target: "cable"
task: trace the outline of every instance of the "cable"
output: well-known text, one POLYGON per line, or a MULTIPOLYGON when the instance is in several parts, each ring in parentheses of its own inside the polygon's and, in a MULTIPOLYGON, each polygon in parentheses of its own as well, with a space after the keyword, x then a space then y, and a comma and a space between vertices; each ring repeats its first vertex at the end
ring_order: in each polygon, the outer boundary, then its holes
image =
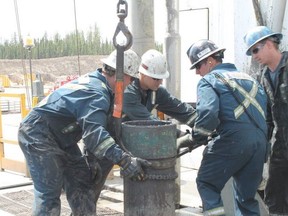
POLYGON ((14 0, 14 6, 16 19, 17 29, 19 40, 21 47, 20 51, 21 59, 23 70, 24 81, 26 92, 27 97, 28 107, 30 110, 32 107, 32 101, 29 92, 28 86, 27 75, 24 59, 24 55, 23 50, 22 48, 24 47, 23 40, 21 36, 21 32, 20 25, 18 9, 17 0, 14 0))
POLYGON ((74 13, 75 23, 76 39, 77 54, 78 58, 78 71, 79 69, 78 73, 79 77, 81 75, 80 64, 79 44, 79 37, 77 25, 77 18, 76 13, 77 15, 76 10, 76 4, 75 0, 74 1, 74 13))

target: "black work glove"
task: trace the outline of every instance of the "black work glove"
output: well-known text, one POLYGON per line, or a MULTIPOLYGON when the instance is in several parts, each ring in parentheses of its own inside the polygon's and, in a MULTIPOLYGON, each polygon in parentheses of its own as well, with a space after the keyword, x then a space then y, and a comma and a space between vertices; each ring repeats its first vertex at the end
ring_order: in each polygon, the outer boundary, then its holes
POLYGON ((177 138, 179 138, 186 135, 186 134, 190 134, 191 133, 190 130, 186 129, 187 130, 183 131, 179 129, 177 129, 177 138))
POLYGON ((146 177, 143 168, 151 166, 151 163, 148 161, 137 157, 133 157, 126 153, 123 153, 123 155, 118 164, 121 168, 121 174, 125 177, 127 177, 131 179, 131 180, 135 180, 142 181, 146 179, 146 177))
POLYGON ((187 133, 187 134, 177 139, 177 153, 179 153, 181 148, 189 148, 190 153, 191 152, 196 143, 197 142, 193 141, 192 135, 189 133, 187 133))

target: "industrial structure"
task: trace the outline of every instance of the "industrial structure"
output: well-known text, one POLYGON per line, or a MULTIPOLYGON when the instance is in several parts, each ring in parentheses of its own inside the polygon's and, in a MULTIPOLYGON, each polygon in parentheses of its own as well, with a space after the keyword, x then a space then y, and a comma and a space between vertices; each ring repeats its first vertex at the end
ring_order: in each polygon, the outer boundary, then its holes
POLYGON ((165 38, 163 38, 164 52, 166 55, 168 63, 168 69, 172 74, 166 81, 167 88, 177 96, 186 101, 195 102, 196 98, 196 87, 199 77, 192 71, 189 68, 190 63, 187 57, 186 52, 192 43, 200 39, 210 39, 220 46, 226 48, 224 62, 234 62, 239 70, 250 74, 257 73, 251 69, 259 67, 249 57, 245 55, 246 46, 243 40, 244 36, 249 29, 258 25, 266 25, 276 32, 281 32, 284 36, 281 44, 284 51, 288 46, 288 5, 286 0, 251 0, 247 1, 235 0, 218 0, 214 1, 210 0, 160 0, 157 4, 158 7, 154 9, 155 2, 152 0, 143 1, 139 0, 128 0, 129 6, 128 26, 131 30, 134 38, 133 48, 141 55, 143 51, 154 46, 155 30, 154 25, 160 22, 165 30, 165 38), (161 16, 165 10, 166 16, 161 16))
MULTIPOLYGON (((196 88, 199 78, 194 71, 189 69, 190 63, 186 55, 186 51, 191 44, 200 39, 210 39, 214 41, 219 45, 226 48, 224 62, 232 62, 242 71, 256 76, 260 66, 253 62, 251 58, 245 55, 246 46, 243 40, 245 33, 251 28, 257 25, 266 25, 276 32, 281 32, 284 36, 282 43, 282 50, 288 49, 288 5, 287 0, 248 0, 250 1, 233 0, 156 0, 161 2, 161 8, 154 8, 155 1, 151 0, 127 0, 128 6, 128 14, 126 23, 133 36, 133 40, 132 49, 141 55, 147 50, 151 48, 155 48, 155 22, 162 21, 166 31, 165 38, 163 38, 163 52, 166 56, 168 64, 168 69, 171 75, 164 83, 171 93, 182 100, 188 102, 196 102, 196 88), (167 16, 161 17, 157 16, 160 9, 167 16)), ((8 141, 1 136, 0 151, 0 160, 1 169, 5 169, 5 165, 14 166, 11 162, 4 157, 4 152, 3 143, 8 141)), ((14 171, 27 171, 25 166, 21 164, 20 169, 18 165, 14 171)), ((223 196, 229 197, 231 192, 227 187, 223 196)), ((22 115, 27 114, 27 110, 23 106, 22 115)), ((21 98, 25 106, 23 95, 15 95, 21 98)), ((233 213, 233 208, 227 210, 233 213)), ((8 140, 15 145, 14 141, 8 140)), ((266 212, 263 206, 262 211, 266 212)), ((227 198, 225 202, 230 202, 227 198)))

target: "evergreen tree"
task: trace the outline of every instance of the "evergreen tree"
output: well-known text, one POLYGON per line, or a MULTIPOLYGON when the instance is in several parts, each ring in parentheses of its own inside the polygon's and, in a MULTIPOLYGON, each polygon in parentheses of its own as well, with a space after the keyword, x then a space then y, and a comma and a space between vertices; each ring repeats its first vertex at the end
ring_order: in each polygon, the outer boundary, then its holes
MULTIPOLYGON (((37 59, 54 58, 66 56, 85 55, 107 55, 111 53, 115 48, 112 42, 112 37, 110 41, 108 39, 102 40, 100 30, 95 22, 95 25, 89 29, 86 35, 83 31, 77 32, 71 32, 67 34, 63 37, 58 33, 49 39, 47 31, 45 32, 42 38, 33 39, 35 46, 32 50, 32 58, 37 59)), ((21 53, 24 49, 22 44, 17 37, 15 32, 11 40, 6 40, 2 43, 0 43, 0 59, 22 59, 21 53)), ((155 44, 157 50, 162 51, 162 44, 155 44)), ((29 58, 28 52, 24 52, 24 58, 29 58)))

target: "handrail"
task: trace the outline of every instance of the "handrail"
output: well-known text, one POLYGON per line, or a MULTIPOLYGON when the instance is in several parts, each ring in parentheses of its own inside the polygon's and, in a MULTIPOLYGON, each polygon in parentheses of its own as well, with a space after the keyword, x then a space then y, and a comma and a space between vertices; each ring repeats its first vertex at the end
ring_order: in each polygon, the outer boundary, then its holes
POLYGON ((29 110, 29 109, 26 108, 26 103, 25 94, 23 93, 0 93, 0 99, 1 97, 10 98, 19 98, 20 100, 20 105, 21 117, 23 118, 28 114, 29 110))
MULTIPOLYGON (((4 147, 4 143, 7 144, 18 145, 18 140, 12 140, 3 138, 3 129, 2 118, 2 114, 1 105, 0 108, 0 171, 2 171, 6 169, 9 170, 25 174, 26 176, 30 176, 25 162, 9 159, 5 157, 4 147)), ((25 94, 23 93, 18 94, 8 93, 0 93, 0 98, 19 98, 20 100, 20 105, 21 117, 22 119, 27 115, 29 111, 30 110, 26 108, 26 101, 25 94)))

